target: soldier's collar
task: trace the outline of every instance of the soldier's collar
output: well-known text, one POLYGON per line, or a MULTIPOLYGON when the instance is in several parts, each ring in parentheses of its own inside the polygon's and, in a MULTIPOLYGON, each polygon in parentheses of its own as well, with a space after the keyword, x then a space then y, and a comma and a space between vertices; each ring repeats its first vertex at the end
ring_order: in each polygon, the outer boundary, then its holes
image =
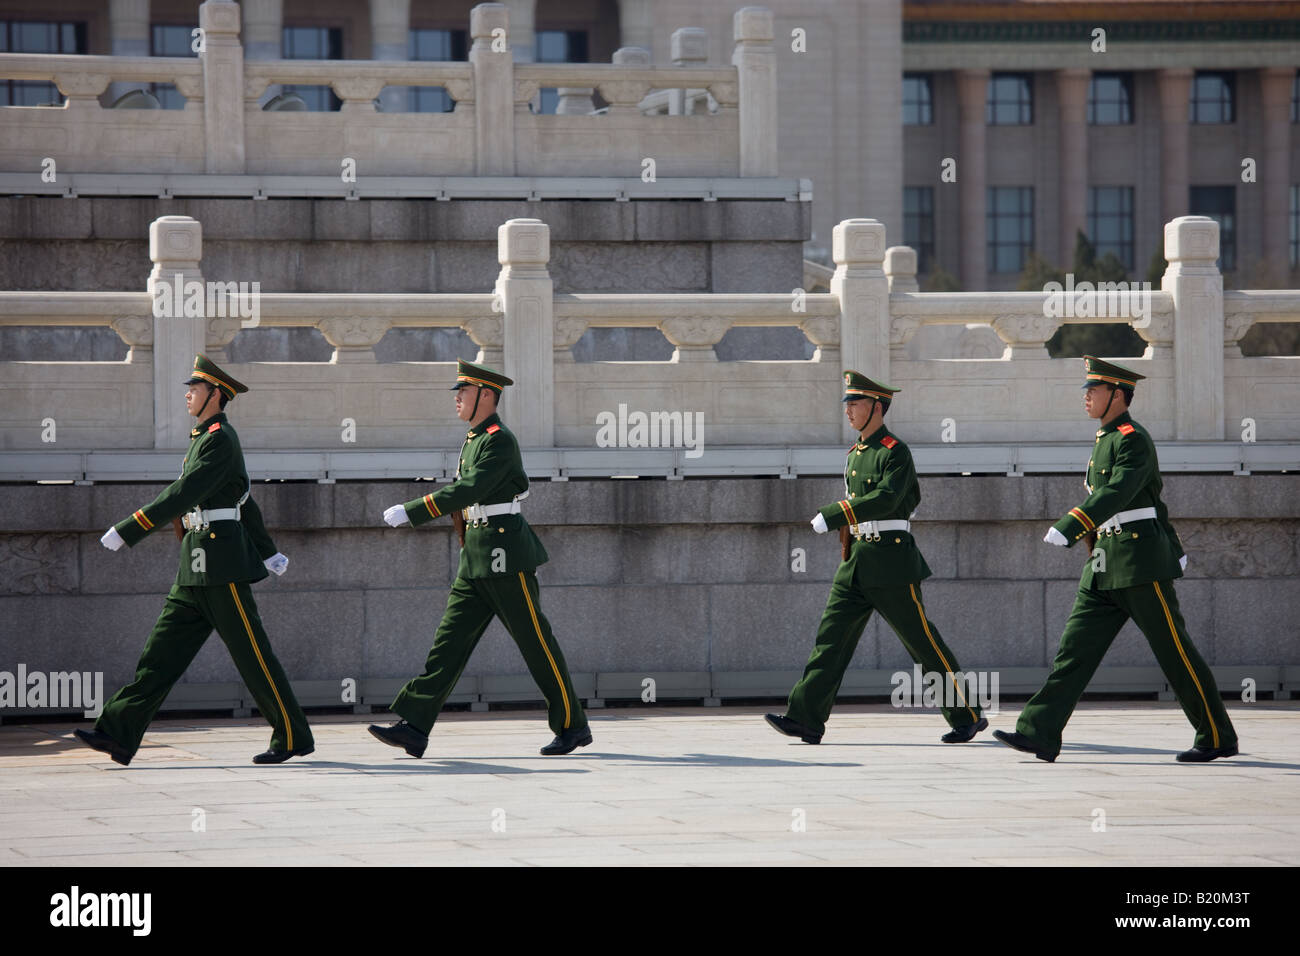
POLYGON ((484 432, 491 426, 495 424, 500 425, 499 415, 495 412, 479 423, 479 425, 467 432, 466 439, 473 438, 484 432))
POLYGON ((882 439, 888 435, 888 429, 882 424, 878 429, 867 436, 860 438, 857 446, 866 447, 875 444, 880 444, 882 439))
POLYGON ((192 439, 197 437, 207 432, 212 424, 218 422, 225 424, 227 420, 224 410, 200 422, 191 430, 190 435, 192 439))
POLYGON ((1101 427, 1096 431, 1096 437, 1100 438, 1102 436, 1118 429, 1120 425, 1126 424, 1131 422, 1131 416, 1127 410, 1101 427))

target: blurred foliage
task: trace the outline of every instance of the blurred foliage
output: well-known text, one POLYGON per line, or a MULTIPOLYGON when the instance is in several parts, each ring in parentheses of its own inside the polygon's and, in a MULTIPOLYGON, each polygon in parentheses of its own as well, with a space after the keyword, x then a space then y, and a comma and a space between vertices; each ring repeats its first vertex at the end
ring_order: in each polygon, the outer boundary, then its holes
POLYGON ((936 263, 933 269, 919 287, 921 292, 957 292, 962 291, 960 281, 953 275, 949 273, 936 263))

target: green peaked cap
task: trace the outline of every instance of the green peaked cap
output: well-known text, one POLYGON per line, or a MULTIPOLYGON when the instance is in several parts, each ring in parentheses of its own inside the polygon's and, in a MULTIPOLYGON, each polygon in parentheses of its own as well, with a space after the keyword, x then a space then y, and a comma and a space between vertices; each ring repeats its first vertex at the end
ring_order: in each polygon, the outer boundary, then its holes
POLYGON ((463 360, 458 360, 458 373, 456 381, 452 387, 452 391, 468 385, 483 386, 492 389, 499 397, 504 387, 514 384, 513 380, 493 370, 467 362, 463 360))
POLYGON ((191 384, 202 381, 217 387, 230 399, 237 394, 248 392, 248 388, 224 371, 204 355, 200 353, 195 356, 194 364, 191 377, 182 384, 191 384))
POLYGON ((846 370, 843 374, 845 393, 841 401, 849 402, 866 398, 875 398, 889 401, 895 393, 900 392, 899 388, 874 381, 862 373, 854 370, 846 370))
POLYGON ((1084 355, 1086 381, 1081 387, 1087 388, 1100 384, 1109 384, 1134 389, 1137 381, 1142 380, 1145 376, 1119 365, 1092 356, 1084 355))

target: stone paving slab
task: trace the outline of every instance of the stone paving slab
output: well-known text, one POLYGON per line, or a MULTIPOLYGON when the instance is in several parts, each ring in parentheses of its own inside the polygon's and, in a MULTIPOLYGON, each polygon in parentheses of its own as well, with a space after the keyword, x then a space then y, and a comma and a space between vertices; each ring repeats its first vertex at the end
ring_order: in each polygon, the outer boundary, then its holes
MULTIPOLYGON (((1293 866, 1300 863, 1300 759, 1293 742, 1300 702, 1262 702, 1230 706, 1244 748, 1241 756, 1204 765, 1179 765, 1173 756, 1191 743, 1192 733, 1176 703, 1085 703, 1072 719, 1061 756, 1050 765, 1005 748, 985 733, 970 745, 941 745, 942 723, 932 714, 900 712, 885 705, 839 706, 823 743, 815 748, 775 734, 762 722, 763 707, 639 707, 591 711, 595 744, 564 758, 544 758, 536 750, 550 738, 540 711, 444 714, 422 760, 373 741, 364 726, 379 718, 327 714, 313 718, 317 753, 276 766, 253 766, 248 760, 267 745, 268 729, 259 719, 160 720, 152 726, 133 765, 124 769, 70 737, 73 724, 35 723, 0 727, 0 866, 397 865, 650 865, 1293 866)), ((991 725, 1011 729, 1018 711, 1002 710, 991 725)))

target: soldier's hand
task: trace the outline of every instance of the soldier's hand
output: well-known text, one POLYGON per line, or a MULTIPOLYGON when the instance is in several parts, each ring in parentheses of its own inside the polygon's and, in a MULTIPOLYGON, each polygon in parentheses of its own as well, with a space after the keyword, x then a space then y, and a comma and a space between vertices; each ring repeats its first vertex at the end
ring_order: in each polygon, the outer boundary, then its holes
POLYGON ((1180 570, 1186 570, 1187 565, 1188 561, 1186 553, 1179 558, 1180 570))
POLYGON ((264 560, 264 566, 270 571, 278 576, 283 574, 287 568, 289 561, 288 557, 279 552, 264 560))
POLYGON ((394 505, 384 511, 384 519, 387 524, 395 528, 404 525, 409 524, 409 519, 403 505, 394 505))
POLYGON ((1062 533, 1054 527, 1051 527, 1043 539, 1047 543, 1059 546, 1068 546, 1068 541, 1062 533))
POLYGON ((829 530, 825 519, 823 515, 819 513, 811 520, 811 524, 815 532, 819 533, 825 533, 829 530))
POLYGON ((114 527, 111 527, 100 539, 103 546, 111 551, 117 551, 126 544, 114 527))

